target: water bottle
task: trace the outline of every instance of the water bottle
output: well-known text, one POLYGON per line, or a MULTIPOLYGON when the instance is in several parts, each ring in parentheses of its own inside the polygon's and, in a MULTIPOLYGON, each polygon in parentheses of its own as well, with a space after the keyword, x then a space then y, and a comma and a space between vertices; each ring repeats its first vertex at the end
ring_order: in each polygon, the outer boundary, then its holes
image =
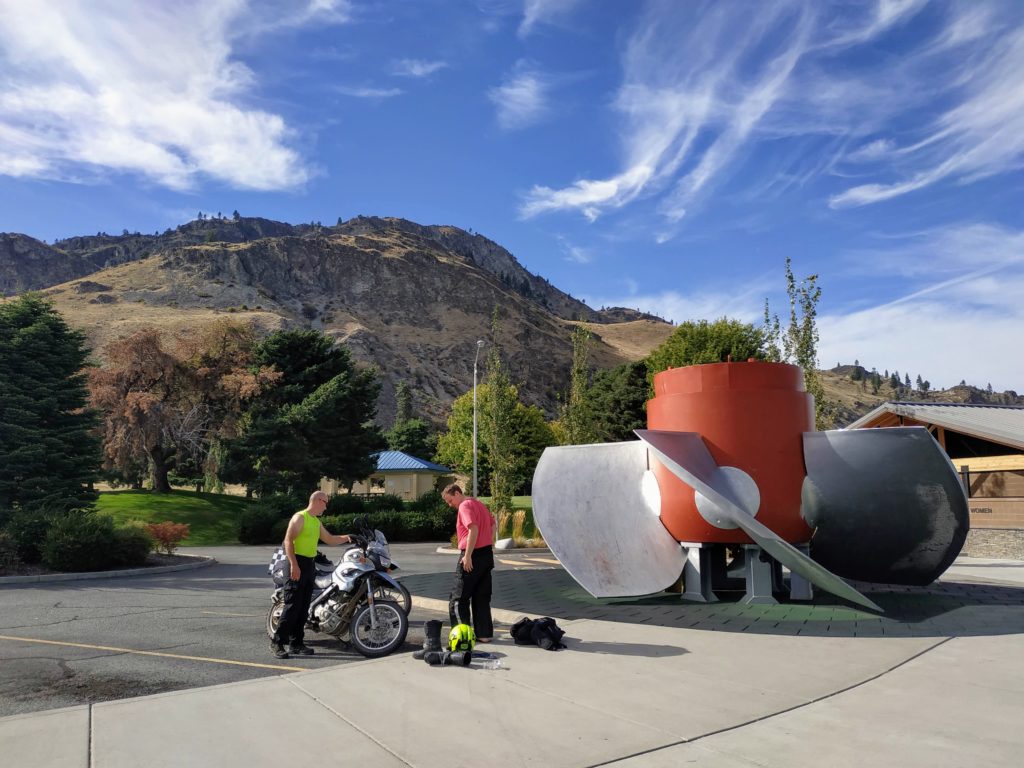
POLYGON ((494 670, 507 669, 501 658, 494 657, 494 658, 483 659, 481 663, 483 669, 494 670))

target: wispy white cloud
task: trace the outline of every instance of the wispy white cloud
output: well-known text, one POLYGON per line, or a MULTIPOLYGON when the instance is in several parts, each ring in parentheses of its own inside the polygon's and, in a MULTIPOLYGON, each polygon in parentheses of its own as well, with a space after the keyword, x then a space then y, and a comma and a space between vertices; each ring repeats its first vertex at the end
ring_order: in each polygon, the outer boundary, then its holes
POLYGON ((524 0, 523 19, 519 27, 519 36, 524 37, 529 35, 537 25, 554 22, 563 19, 579 4, 581 0, 524 0))
POLYGON ((607 179, 584 179, 560 189, 537 185, 525 197, 519 212, 525 217, 560 209, 577 209, 593 220, 604 210, 620 208, 642 196, 671 189, 671 195, 663 201, 663 211, 669 220, 679 220, 694 197, 728 165, 764 114, 784 92, 787 78, 807 45, 810 16, 777 5, 755 16, 739 34, 732 11, 725 3, 709 7, 695 19, 681 13, 675 4, 653 4, 626 45, 623 57, 624 78, 613 105, 626 121, 623 139, 624 170, 607 179), (750 81, 747 76, 754 52, 770 51, 756 67, 762 74, 750 81))
MULTIPOLYGON (((1024 166, 1024 90, 1021 86, 1021 73, 1024 69, 1024 29, 1020 28, 1005 32, 990 27, 984 45, 978 45, 966 62, 952 71, 949 86, 957 103, 937 117, 922 135, 914 136, 911 144, 893 149, 892 154, 897 161, 892 167, 898 180, 857 185, 831 197, 829 203, 834 208, 866 205, 894 198, 948 179, 963 183, 1015 170, 1024 166)), ((981 22, 972 17, 972 27, 955 35, 957 42, 975 40, 982 35, 981 22)))
POLYGON ((622 280, 627 292, 619 294, 584 296, 584 302, 593 307, 604 307, 618 306, 637 309, 676 323, 692 320, 713 319, 728 317, 745 322, 759 324, 763 313, 764 297, 769 290, 775 287, 768 277, 756 277, 741 285, 730 287, 704 289, 689 293, 676 291, 646 292, 640 291, 632 278, 622 280))
POLYGON ((500 127, 505 130, 518 130, 542 121, 548 113, 548 94, 551 81, 530 62, 521 59, 501 85, 490 89, 487 96, 497 109, 497 119, 500 127))
POLYGON ((560 235, 556 237, 562 250, 565 255, 565 260, 577 264, 588 264, 592 262, 594 257, 592 249, 586 248, 575 244, 565 237, 560 235))
POLYGON ((877 139, 861 146, 845 155, 845 159, 851 161, 875 161, 892 153, 895 148, 894 142, 890 139, 877 139))
POLYGON ((370 99, 382 99, 391 98, 402 94, 403 90, 399 88, 381 88, 365 86, 356 86, 338 85, 333 88, 339 94, 355 98, 370 99))
POLYGON ((947 179, 962 183, 1024 167, 1024 90, 1018 86, 1024 66, 1024 29, 990 4, 929 5, 925 0, 879 0, 860 4, 773 3, 738 24, 736 5, 724 3, 696 7, 669 2, 650 3, 622 48, 622 81, 612 103, 621 120, 618 168, 608 176, 579 178, 561 186, 537 183, 522 197, 519 212, 525 218, 552 211, 578 211, 592 221, 604 213, 647 200, 671 223, 680 221, 695 205, 701 204, 754 153, 760 142, 841 140, 829 155, 803 152, 778 181, 759 177, 752 183, 779 191, 833 174, 861 177, 829 199, 832 209, 863 205, 903 195, 947 179), (861 56, 866 47, 916 23, 926 8, 930 14, 926 33, 914 36, 897 60, 861 56), (921 115, 933 116, 921 132, 921 115))
POLYGON ((1020 345, 1020 330, 1024 325, 1024 307, 1018 299, 1024 294, 1024 232, 986 223, 977 223, 922 232, 883 246, 871 254, 863 251, 848 255, 850 260, 861 264, 870 258, 872 281, 889 278, 906 287, 906 293, 882 302, 861 302, 848 312, 837 306, 820 314, 820 360, 826 365, 858 359, 865 365, 907 371, 914 378, 919 373, 936 386, 950 387, 962 378, 982 386, 990 382, 998 389, 1024 390, 1024 357, 1013 353, 1020 345), (985 382, 970 377, 974 371, 984 371, 985 382))
POLYGON ((393 62, 392 73, 397 76, 401 76, 417 78, 425 78, 448 66, 446 62, 412 59, 400 59, 393 62))
POLYGON ((317 0, 285 18, 274 17, 272 8, 233 0, 132 5, 111 0, 43 5, 10 1, 0 2, 0 55, 5 75, 0 88, 0 174, 84 181, 111 172, 131 172, 173 189, 190 189, 200 177, 212 178, 241 189, 270 190, 302 185, 314 172, 293 146, 296 135, 281 116, 247 105, 247 97, 257 86, 255 74, 231 53, 236 39, 306 22, 339 23, 347 18, 348 3, 317 0))

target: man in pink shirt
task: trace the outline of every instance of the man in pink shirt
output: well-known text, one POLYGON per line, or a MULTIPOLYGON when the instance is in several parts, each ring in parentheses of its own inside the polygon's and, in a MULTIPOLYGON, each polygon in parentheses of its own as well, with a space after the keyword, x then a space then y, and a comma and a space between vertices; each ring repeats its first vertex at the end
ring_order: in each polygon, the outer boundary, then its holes
POLYGON ((458 484, 451 484, 444 489, 442 496, 446 503, 457 511, 456 530, 460 554, 449 604, 450 621, 452 626, 462 623, 473 627, 478 642, 488 643, 493 639, 493 625, 490 606, 492 587, 491 572, 494 568, 493 549, 493 518, 487 507, 475 498, 465 496, 458 484))

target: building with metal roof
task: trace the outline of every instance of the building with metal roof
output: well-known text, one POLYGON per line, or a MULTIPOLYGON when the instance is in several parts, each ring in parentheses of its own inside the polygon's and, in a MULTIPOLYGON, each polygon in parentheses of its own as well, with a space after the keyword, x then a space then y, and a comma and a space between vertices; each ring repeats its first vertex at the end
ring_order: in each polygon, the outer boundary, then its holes
MULTIPOLYGON (((353 485, 351 492, 357 494, 390 493, 407 500, 414 500, 433 489, 437 478, 452 475, 452 469, 399 451, 389 451, 378 452, 376 469, 370 477, 353 485)), ((343 489, 336 480, 325 478, 321 480, 321 490, 333 495, 343 489)))
POLYGON ((885 402, 849 425, 847 429, 896 426, 926 426, 952 457, 992 456, 1010 453, 1024 453, 1024 406, 926 402, 885 402))
POLYGON ((1024 559, 1024 406, 926 402, 886 402, 849 425, 846 429, 918 426, 926 427, 946 452, 961 475, 969 497, 971 531, 963 554, 1024 559))

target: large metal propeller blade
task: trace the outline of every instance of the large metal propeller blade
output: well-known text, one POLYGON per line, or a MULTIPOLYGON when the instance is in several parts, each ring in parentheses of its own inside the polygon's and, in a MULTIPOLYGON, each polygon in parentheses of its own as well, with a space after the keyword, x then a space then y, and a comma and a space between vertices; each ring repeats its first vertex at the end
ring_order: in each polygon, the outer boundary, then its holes
MULTIPOLYGON (((756 507, 752 510, 745 508, 743 497, 736 489, 737 484, 725 470, 736 469, 719 467, 698 433, 654 430, 634 430, 639 437, 668 469, 707 500, 725 525, 718 527, 739 527, 766 552, 791 570, 826 591, 877 612, 884 612, 881 608, 843 580, 805 555, 754 518, 756 507)), ((701 509, 702 516, 711 521, 707 513, 701 509)))
POLYGON ((648 450, 641 441, 608 444, 545 448, 533 479, 533 514, 546 542, 570 575, 594 597, 615 597, 651 594, 663 590, 677 580, 685 564, 684 550, 660 521, 660 498, 656 479, 648 468, 648 450))

